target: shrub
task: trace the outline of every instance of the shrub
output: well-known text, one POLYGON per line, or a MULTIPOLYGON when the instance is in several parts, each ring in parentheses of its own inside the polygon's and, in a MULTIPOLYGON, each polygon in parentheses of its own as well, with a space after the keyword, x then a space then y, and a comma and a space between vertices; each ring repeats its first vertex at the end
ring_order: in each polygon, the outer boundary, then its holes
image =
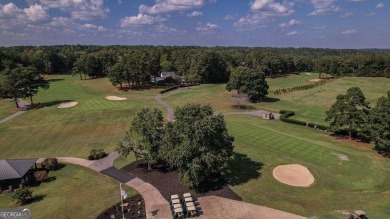
POLYGON ((88 155, 88 160, 98 160, 107 156, 107 152, 106 154, 103 149, 92 149, 89 156, 88 155))
POLYGON ((41 183, 45 181, 48 175, 46 171, 38 171, 34 172, 34 177, 35 181, 41 183))
POLYGON ((59 166, 59 164, 57 158, 47 158, 41 163, 43 164, 41 164, 44 169, 52 171, 50 170, 57 170, 59 166))
POLYGON ((160 94, 163 94, 168 92, 171 91, 175 90, 179 88, 179 86, 172 86, 174 87, 170 87, 161 91, 160 90, 160 94))
POLYGON ((23 187, 15 192, 12 196, 13 201, 14 200, 17 200, 17 204, 18 203, 22 205, 26 204, 33 196, 32 197, 33 192, 27 187, 23 187))

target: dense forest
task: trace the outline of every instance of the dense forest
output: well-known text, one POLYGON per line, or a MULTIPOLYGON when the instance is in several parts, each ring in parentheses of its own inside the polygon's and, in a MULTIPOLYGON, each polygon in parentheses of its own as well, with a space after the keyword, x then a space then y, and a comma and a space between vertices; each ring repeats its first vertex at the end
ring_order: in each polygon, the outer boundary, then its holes
POLYGON ((261 71, 268 76, 275 76, 279 74, 299 72, 311 72, 326 73, 337 76, 390 77, 390 52, 386 50, 351 50, 329 49, 299 48, 272 48, 216 47, 211 48, 190 46, 184 47, 174 46, 170 47, 164 46, 98 46, 64 45, 62 46, 34 46, 0 47, 0 71, 7 69, 12 69, 18 66, 31 67, 44 74, 71 73, 78 76, 82 79, 86 77, 92 78, 108 76, 114 85, 121 85, 125 83, 137 83, 150 80, 150 76, 156 76, 162 71, 176 71, 178 75, 185 76, 188 81, 207 83, 227 82, 231 71, 237 67, 241 66, 261 71))

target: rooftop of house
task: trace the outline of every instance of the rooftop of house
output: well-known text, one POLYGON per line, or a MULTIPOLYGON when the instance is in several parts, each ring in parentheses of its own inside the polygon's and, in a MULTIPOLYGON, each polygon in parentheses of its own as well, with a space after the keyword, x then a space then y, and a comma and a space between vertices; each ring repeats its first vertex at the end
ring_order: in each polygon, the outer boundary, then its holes
POLYGON ((23 177, 32 166, 36 163, 38 159, 34 158, 35 159, 25 159, 5 160, 0 160, 0 180, 13 179, 19 178, 23 177))

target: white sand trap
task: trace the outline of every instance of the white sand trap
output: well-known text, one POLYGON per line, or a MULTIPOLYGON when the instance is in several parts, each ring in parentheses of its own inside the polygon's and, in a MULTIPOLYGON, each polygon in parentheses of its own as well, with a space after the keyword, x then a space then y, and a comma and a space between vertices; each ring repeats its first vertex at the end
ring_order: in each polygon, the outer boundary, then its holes
POLYGON ((340 160, 345 161, 349 161, 349 159, 347 155, 342 154, 332 153, 333 155, 337 156, 340 160))
POLYGON ((75 106, 79 103, 77 102, 67 102, 59 104, 57 108, 70 108, 75 106))
POLYGON ((310 73, 304 73, 307 75, 313 75, 310 73))
POLYGON ((318 82, 322 80, 323 79, 312 79, 309 81, 314 82, 318 82))
POLYGON ((127 98, 120 97, 116 96, 107 96, 106 99, 109 100, 116 101, 120 101, 127 100, 127 98))
POLYGON ((291 186, 302 187, 307 187, 314 183, 315 180, 314 177, 307 168, 301 165, 297 164, 290 164, 286 165, 280 165, 274 168, 273 171, 273 175, 275 179, 283 183, 291 186))

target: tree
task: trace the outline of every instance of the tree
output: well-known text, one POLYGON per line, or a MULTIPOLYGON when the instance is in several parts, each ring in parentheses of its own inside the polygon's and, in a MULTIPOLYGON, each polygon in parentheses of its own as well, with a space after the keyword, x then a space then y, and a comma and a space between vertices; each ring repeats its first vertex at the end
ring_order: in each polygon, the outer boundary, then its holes
POLYGON ((125 83, 126 72, 123 57, 120 57, 118 61, 112 68, 108 75, 109 80, 112 84, 114 86, 120 85, 121 88, 123 88, 123 83, 125 83))
POLYGON ((15 192, 12 196, 13 201, 14 200, 17 200, 17 203, 20 203, 22 205, 26 204, 31 198, 32 200, 33 194, 32 196, 33 192, 27 187, 23 187, 15 192))
POLYGON ((240 93, 240 89, 243 85, 247 79, 246 80, 247 73, 251 70, 247 67, 244 67, 240 66, 236 68, 231 72, 229 80, 226 86, 227 91, 236 90, 240 93))
POLYGON ((267 94, 268 96, 268 91, 269 87, 266 80, 265 74, 261 72, 260 73, 256 71, 250 71, 246 76, 243 84, 240 88, 239 90, 248 95, 249 100, 253 102, 262 101, 267 94))
POLYGON ((36 182, 42 183, 46 180, 48 175, 46 171, 44 170, 42 171, 38 171, 34 172, 34 178, 36 182))
POLYGON ((148 162, 148 169, 151 170, 151 165, 158 161, 158 153, 161 146, 162 141, 164 124, 162 111, 156 108, 151 109, 149 108, 144 108, 135 116, 131 124, 131 127, 129 133, 131 133, 135 142, 138 146, 129 146, 135 148, 136 147, 137 154, 143 158, 148 162))
POLYGON ((73 75, 80 75, 80 77, 81 81, 83 74, 85 79, 86 75, 87 75, 91 78, 95 78, 103 76, 104 72, 104 67, 102 63, 95 56, 91 54, 84 54, 75 62, 73 70, 73 75))
POLYGON ((137 141, 136 142, 133 138, 133 134, 131 132, 127 131, 122 139, 118 144, 116 150, 118 153, 125 157, 126 157, 132 152, 134 153, 136 160, 137 160, 142 157, 142 151, 139 149, 137 141))
POLYGON ((24 90, 22 89, 23 87, 23 82, 22 75, 18 74, 18 71, 14 69, 13 70, 7 68, 7 69, 3 70, 0 75, 0 88, 3 97, 11 97, 14 101, 17 108, 19 108, 18 99, 19 98, 23 97, 25 94, 24 90))
POLYGON ((352 138, 353 131, 362 131, 367 123, 367 118, 369 106, 363 93, 359 87, 350 87, 345 95, 339 94, 336 99, 336 103, 331 106, 330 110, 326 112, 327 116, 326 121, 331 121, 330 125, 330 129, 335 131, 339 131, 346 127, 348 131, 349 135, 349 139, 353 139, 352 138))
POLYGON ((34 68, 29 67, 27 68, 18 68, 17 70, 17 74, 21 74, 23 78, 23 85, 25 93, 25 96, 30 98, 31 105, 33 105, 33 96, 34 96, 38 93, 41 88, 45 90, 49 88, 49 82, 45 80, 41 74, 37 72, 34 68))
POLYGON ((216 83, 227 82, 229 78, 229 74, 228 69, 226 64, 222 58, 218 53, 212 52, 201 52, 196 54, 193 59, 191 63, 190 74, 190 78, 200 80, 196 82, 209 83, 216 83))
POLYGON ((172 167, 178 169, 180 178, 183 183, 192 188, 197 188, 212 178, 219 177, 225 173, 228 165, 227 163, 233 152, 233 144, 234 138, 228 134, 223 115, 215 115, 212 109, 209 105, 203 106, 195 104, 188 104, 175 110, 175 121, 166 125, 164 139, 160 152, 161 158, 167 162, 172 167))
POLYGON ((44 169, 52 171, 53 170, 57 170, 59 167, 59 163, 57 158, 46 158, 41 164, 41 165, 44 169))
POLYGON ((369 120, 370 124, 371 136, 375 143, 375 147, 377 151, 390 155, 390 91, 388 91, 388 97, 380 97, 376 105, 372 110, 370 114, 369 120))

